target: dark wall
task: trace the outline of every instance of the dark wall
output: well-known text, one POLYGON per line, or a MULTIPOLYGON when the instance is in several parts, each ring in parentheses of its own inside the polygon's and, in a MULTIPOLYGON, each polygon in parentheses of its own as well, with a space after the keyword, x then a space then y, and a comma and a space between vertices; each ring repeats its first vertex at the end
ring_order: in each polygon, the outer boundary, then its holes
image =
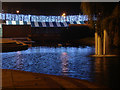
POLYGON ((84 38, 89 37, 94 37, 94 30, 92 30, 89 26, 81 25, 78 25, 74 26, 69 26, 68 30, 67 30, 63 33, 63 37, 66 39, 67 39, 71 40, 84 38))
POLYGON ((61 40, 62 39, 61 35, 62 31, 66 30, 66 28, 64 27, 32 27, 31 29, 32 35, 31 33, 32 39, 32 40, 39 41, 43 40, 46 41, 44 40, 52 41, 61 40))
POLYGON ((31 35, 31 26, 29 25, 3 25, 3 37, 9 38, 16 37, 27 37, 30 33, 31 35))
POLYGON ((71 25, 68 27, 41 27, 31 28, 32 36, 32 40, 38 41, 41 40, 57 40, 61 41, 59 40, 63 41, 70 40, 75 40, 88 37, 94 37, 94 30, 92 30, 91 31, 90 26, 86 25, 71 25))
POLYGON ((32 27, 31 30, 32 34, 42 34, 42 33, 46 34, 46 33, 50 34, 54 34, 58 33, 59 34, 68 29, 65 27, 32 27))

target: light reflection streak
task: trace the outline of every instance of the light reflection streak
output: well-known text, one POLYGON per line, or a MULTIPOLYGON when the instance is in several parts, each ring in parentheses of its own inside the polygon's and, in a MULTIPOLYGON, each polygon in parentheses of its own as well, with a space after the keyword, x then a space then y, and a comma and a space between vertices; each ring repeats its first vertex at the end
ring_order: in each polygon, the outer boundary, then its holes
POLYGON ((17 51, 16 54, 16 66, 14 66, 18 69, 22 68, 22 62, 21 51, 17 51))
POLYGON ((109 83, 105 83, 110 81, 107 80, 109 80, 108 77, 109 79, 108 75, 109 77, 108 73, 108 69, 107 64, 108 66, 107 62, 109 62, 105 60, 108 60, 104 57, 102 58, 95 58, 95 71, 96 75, 95 73, 95 79, 96 81, 94 82, 105 85, 109 83), (101 80, 101 78, 102 78, 102 79, 101 80))
POLYGON ((64 51, 61 55, 61 58, 60 56, 62 63, 62 74, 67 76, 68 74, 69 69, 68 68, 68 61, 69 57, 67 53, 65 52, 64 51))

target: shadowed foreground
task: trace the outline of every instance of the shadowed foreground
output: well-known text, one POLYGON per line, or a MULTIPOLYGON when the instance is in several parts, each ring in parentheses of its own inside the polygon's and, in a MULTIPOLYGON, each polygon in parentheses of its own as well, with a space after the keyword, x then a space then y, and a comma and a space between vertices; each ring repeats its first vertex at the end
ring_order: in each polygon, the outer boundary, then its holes
POLYGON ((87 82, 87 81, 76 79, 71 78, 62 76, 48 75, 44 74, 34 73, 22 71, 11 70, 3 69, 2 72, 2 88, 7 90, 9 88, 15 89, 18 88, 57 88, 61 89, 70 88, 92 88, 90 89, 95 88, 102 88, 104 87, 100 87, 96 85, 95 85, 92 83, 87 82))

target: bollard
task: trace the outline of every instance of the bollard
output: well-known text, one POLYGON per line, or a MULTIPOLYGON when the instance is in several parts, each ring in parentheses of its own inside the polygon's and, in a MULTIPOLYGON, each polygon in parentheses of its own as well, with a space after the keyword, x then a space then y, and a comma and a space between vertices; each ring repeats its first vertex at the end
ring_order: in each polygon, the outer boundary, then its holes
POLYGON ((102 55, 102 43, 101 38, 102 37, 98 36, 98 55, 102 55))
POLYGON ((95 34, 95 55, 98 55, 98 35, 96 31, 95 34))

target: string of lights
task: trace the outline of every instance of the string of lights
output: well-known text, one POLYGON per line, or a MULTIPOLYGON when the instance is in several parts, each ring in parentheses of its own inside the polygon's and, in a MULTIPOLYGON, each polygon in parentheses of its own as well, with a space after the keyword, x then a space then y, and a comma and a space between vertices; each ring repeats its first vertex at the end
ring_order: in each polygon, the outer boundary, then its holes
POLYGON ((24 21, 28 22, 32 21, 37 22, 66 22, 67 20, 67 22, 82 21, 88 21, 88 16, 86 15, 72 15, 66 16, 65 13, 63 17, 63 15, 61 16, 49 16, 39 15, 41 16, 35 15, 30 15, 16 14, 4 13, 0 13, 0 18, 1 20, 16 21, 24 21))

